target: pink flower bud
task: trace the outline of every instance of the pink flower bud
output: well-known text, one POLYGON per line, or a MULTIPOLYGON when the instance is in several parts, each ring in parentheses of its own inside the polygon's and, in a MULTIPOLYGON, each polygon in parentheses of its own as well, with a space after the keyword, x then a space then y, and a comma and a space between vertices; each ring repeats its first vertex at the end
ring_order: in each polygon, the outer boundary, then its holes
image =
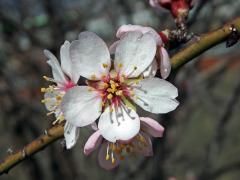
POLYGON ((172 14, 175 18, 181 16, 186 16, 191 8, 192 8, 196 0, 149 0, 150 5, 153 7, 158 7, 156 8, 162 7, 171 11, 172 14))

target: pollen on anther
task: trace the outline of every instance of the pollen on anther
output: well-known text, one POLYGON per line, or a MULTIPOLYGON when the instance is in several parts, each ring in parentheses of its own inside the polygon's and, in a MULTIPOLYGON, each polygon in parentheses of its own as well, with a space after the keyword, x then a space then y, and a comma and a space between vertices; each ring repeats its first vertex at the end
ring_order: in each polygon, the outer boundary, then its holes
POLYGON ((108 66, 108 64, 104 63, 102 64, 103 68, 107 68, 108 66))
POLYGON ((110 99, 114 98, 113 97, 113 95, 112 94, 108 94, 107 98, 110 99))
POLYGON ((118 65, 119 68, 122 68, 123 66, 122 62, 121 64, 120 62, 118 65))
POLYGON ((41 88, 41 92, 46 92, 46 88, 41 88))

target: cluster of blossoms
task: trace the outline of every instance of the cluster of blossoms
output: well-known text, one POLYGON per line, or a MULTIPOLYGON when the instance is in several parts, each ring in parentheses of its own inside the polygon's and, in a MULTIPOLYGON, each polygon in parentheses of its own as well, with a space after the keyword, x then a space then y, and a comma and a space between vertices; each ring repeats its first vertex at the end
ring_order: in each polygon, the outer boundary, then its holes
POLYGON ((46 80, 55 83, 47 88, 40 89, 45 93, 43 102, 50 112, 47 114, 53 114, 57 117, 55 123, 60 123, 65 120, 64 134, 67 149, 73 148, 79 136, 80 127, 82 127, 90 125, 95 132, 89 138, 84 147, 84 153, 88 156, 94 150, 99 149, 99 153, 98 159, 101 166, 106 169, 111 169, 117 166, 124 157, 129 154, 141 154, 145 156, 149 156, 153 154, 152 150, 151 137, 162 137, 164 129, 157 121, 147 117, 140 117, 138 109, 139 107, 146 111, 158 114, 167 113, 175 109, 179 103, 175 98, 178 96, 177 88, 165 80, 168 76, 171 68, 168 55, 161 38, 157 32, 151 28, 133 25, 123 25, 117 32, 116 36, 119 40, 114 43, 108 48, 104 41, 95 34, 91 32, 81 32, 78 39, 70 43, 66 41, 62 46, 60 51, 61 65, 53 54, 46 50, 44 52, 48 59, 48 64, 52 67, 53 78, 44 77, 46 80), (159 68, 162 79, 155 77, 156 73, 159 68), (86 79, 86 83, 82 84, 78 83, 80 79, 86 79))

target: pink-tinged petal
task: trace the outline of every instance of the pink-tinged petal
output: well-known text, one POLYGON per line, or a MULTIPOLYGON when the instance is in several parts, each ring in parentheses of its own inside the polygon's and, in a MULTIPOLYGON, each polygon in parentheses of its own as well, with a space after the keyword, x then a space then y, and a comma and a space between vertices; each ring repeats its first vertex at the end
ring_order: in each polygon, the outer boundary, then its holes
POLYGON ((164 127, 162 126, 156 121, 148 117, 140 117, 141 123, 141 130, 145 132, 154 137, 162 137, 164 132, 164 127))
POLYGON ((168 53, 164 47, 161 47, 160 50, 161 61, 160 64, 160 70, 162 78, 165 79, 168 77, 171 71, 171 64, 170 59, 168 53))
POLYGON ((117 72, 121 74, 119 75, 124 75, 130 78, 138 77, 152 62, 156 53, 156 42, 152 35, 150 33, 142 34, 141 32, 135 31, 133 32, 128 32, 119 42, 116 48, 115 54, 114 67, 117 72))
POLYGON ((140 154, 144 156, 153 156, 153 152, 151 139, 149 135, 141 131, 138 136, 139 137, 141 137, 142 141, 137 140, 137 138, 132 142, 134 146, 134 152, 140 154))
POLYGON ((97 131, 91 135, 87 141, 84 147, 84 154, 87 155, 88 155, 96 149, 97 149, 102 142, 102 137, 100 133, 100 131, 97 131))
POLYGON ((109 158, 110 159, 106 160, 107 150, 108 143, 107 142, 103 142, 105 143, 102 143, 98 154, 98 159, 99 165, 103 168, 107 170, 110 170, 116 168, 119 164, 120 160, 119 156, 114 153, 113 157, 114 159, 114 163, 112 163, 111 154, 111 152, 109 152, 109 158))
POLYGON ((129 32, 139 31, 140 32, 143 34, 144 34, 148 33, 152 35, 156 41, 157 45, 162 45, 162 40, 160 36, 154 29, 150 27, 146 27, 138 25, 134 25, 128 24, 130 25, 122 25, 118 30, 116 34, 116 37, 121 39, 122 38, 123 38, 126 33, 129 32))
POLYGON ((64 127, 64 135, 66 143, 66 147, 67 149, 71 149, 76 143, 79 136, 80 130, 81 129, 67 122, 66 123, 64 127))
POLYGON ((83 32, 79 34, 79 39, 72 42, 70 48, 70 56, 73 64, 72 67, 74 72, 77 73, 75 76, 80 75, 90 80, 99 80, 103 77, 101 76, 108 74, 109 70, 111 66, 110 54, 107 46, 103 40, 94 33, 90 32, 83 32))
POLYGON ((109 50, 110 54, 114 54, 116 50, 117 44, 118 46, 119 41, 117 41, 113 43, 109 48, 109 50))

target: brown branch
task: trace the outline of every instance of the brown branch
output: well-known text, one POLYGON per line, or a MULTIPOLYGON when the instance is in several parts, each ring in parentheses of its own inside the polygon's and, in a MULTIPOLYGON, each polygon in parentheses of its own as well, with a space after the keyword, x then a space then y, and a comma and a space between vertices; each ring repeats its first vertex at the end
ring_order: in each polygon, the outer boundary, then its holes
MULTIPOLYGON (((221 28, 206 34, 199 37, 199 39, 179 52, 174 55, 171 59, 172 65, 172 69, 175 70, 179 69, 183 65, 190 61, 205 51, 218 44, 225 41, 230 34, 231 33, 230 28, 233 24, 240 32, 240 17, 225 25, 221 28)), ((0 165, 0 174, 7 173, 10 169, 24 160, 28 157, 38 152, 55 141, 63 137, 63 126, 54 126, 48 130, 48 133, 39 137, 39 138, 33 141, 17 152, 10 155, 5 158, 0 165)))
POLYGON ((38 152, 43 149, 50 144, 57 140, 63 136, 63 126, 61 125, 57 125, 59 126, 55 126, 49 129, 45 134, 34 140, 30 143, 18 151, 10 155, 3 160, 0 165, 0 175, 4 173, 8 173, 9 170, 21 162, 26 159, 30 156, 38 152))
POLYGON ((239 17, 234 20, 228 23, 221 28, 217 29, 218 30, 213 31, 201 36, 194 42, 174 55, 171 59, 172 67, 172 69, 176 70, 180 68, 183 65, 190 61, 194 58, 198 56, 202 53, 206 51, 214 46, 219 44, 223 42, 227 39, 231 32, 230 27, 231 29, 231 25, 234 25, 240 33, 240 17, 239 17))

